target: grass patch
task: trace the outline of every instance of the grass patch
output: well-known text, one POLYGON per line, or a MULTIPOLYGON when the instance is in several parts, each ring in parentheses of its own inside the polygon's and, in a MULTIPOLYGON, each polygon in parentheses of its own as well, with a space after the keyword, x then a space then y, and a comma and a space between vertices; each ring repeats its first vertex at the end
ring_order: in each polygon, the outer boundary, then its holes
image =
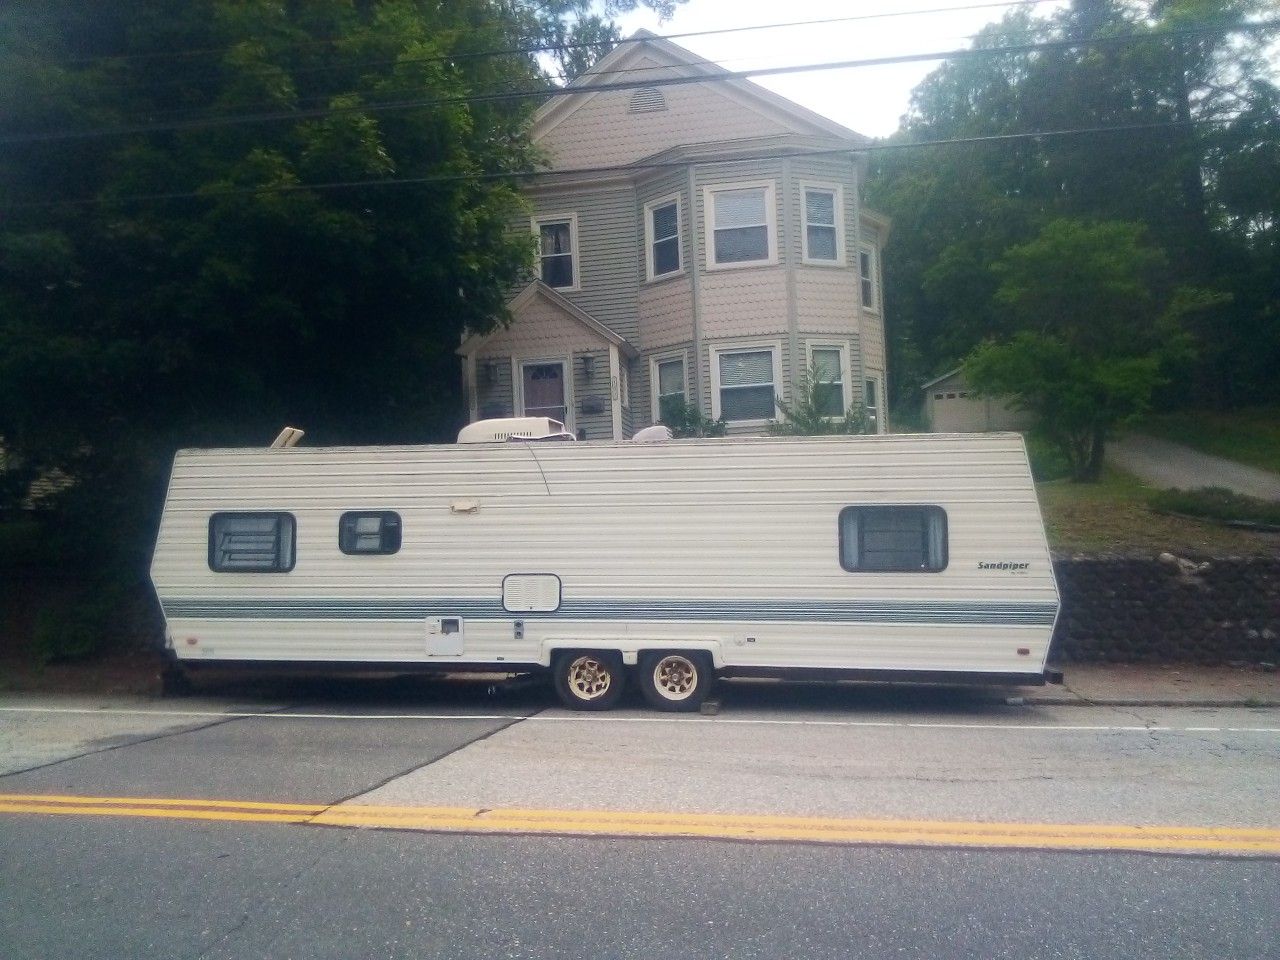
POLYGON ((1157 491, 1150 494, 1149 503, 1157 512, 1179 514, 1222 522, 1263 524, 1280 528, 1280 503, 1265 501, 1241 495, 1227 489, 1212 487, 1189 491, 1177 490, 1157 491))
POLYGON ((1280 547, 1280 534, 1224 527, 1206 514, 1175 516, 1156 511, 1161 493, 1146 486, 1131 475, 1108 467, 1098 484, 1079 484, 1060 479, 1036 484, 1051 548, 1059 552, 1082 553, 1151 554, 1167 551, 1184 556, 1274 555, 1280 547), (1189 516, 1206 516, 1202 521, 1189 516))
POLYGON ((1147 417, 1138 427, 1140 431, 1208 453, 1260 468, 1280 473, 1280 406, 1264 406, 1231 411, 1187 411, 1147 417))

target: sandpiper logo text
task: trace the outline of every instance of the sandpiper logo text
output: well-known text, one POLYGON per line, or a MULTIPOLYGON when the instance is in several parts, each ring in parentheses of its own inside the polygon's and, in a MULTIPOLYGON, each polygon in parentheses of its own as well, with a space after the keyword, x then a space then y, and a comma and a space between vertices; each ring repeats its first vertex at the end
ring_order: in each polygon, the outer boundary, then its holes
POLYGON ((991 570, 1022 571, 1026 570, 1030 567, 1030 562, 987 562, 979 561, 978 568, 982 570, 991 570))

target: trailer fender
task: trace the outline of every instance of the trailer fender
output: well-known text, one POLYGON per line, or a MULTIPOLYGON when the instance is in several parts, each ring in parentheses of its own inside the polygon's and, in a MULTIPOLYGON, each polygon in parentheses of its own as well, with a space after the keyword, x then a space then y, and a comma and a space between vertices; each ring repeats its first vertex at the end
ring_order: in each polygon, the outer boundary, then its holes
POLYGON ((704 651, 710 655, 714 669, 718 671, 724 667, 724 658, 720 639, 704 637, 685 637, 658 639, 618 638, 576 638, 548 638, 542 642, 539 661, 542 666, 549 667, 556 652, 567 649, 609 650, 619 653, 625 666, 637 666, 641 653, 651 650, 671 650, 704 651))

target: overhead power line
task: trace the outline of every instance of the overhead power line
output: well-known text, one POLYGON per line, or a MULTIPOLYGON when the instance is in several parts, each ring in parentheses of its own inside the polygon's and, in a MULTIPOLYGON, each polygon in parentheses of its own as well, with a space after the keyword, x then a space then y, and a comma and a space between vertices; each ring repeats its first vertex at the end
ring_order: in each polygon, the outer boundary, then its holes
POLYGON ((594 88, 587 86, 552 87, 537 91, 514 91, 428 99, 383 102, 342 107, 316 108, 155 123, 138 124, 81 131, 60 131, 0 136, 0 144, 8 145, 226 127, 265 122, 293 121, 352 113, 371 113, 536 99, 549 99, 605 89, 610 91, 735 81, 763 76, 776 76, 927 61, 969 59, 1070 50, 1239 33, 1255 33, 1280 28, 1280 19, 1207 28, 1190 28, 1075 40, 1049 41, 826 62, 726 71, 714 75, 686 76, 620 81, 594 88))
POLYGON ((1223 124, 1223 120, 1193 120, 1072 128, 916 141, 884 142, 828 148, 771 152, 729 157, 700 157, 695 159, 660 161, 645 161, 629 164, 556 169, 485 172, 405 178, 390 178, 287 184, 267 184, 250 187, 150 193, 68 200, 12 203, 7 206, 11 210, 177 200, 217 200, 229 197, 379 187, 416 186, 491 181, 507 181, 626 174, 698 166, 732 165, 784 159, 847 156, 936 147, 992 144, 1018 141, 1112 134, 1146 132, 1223 124))
MULTIPOLYGON (((839 17, 822 18, 673 33, 659 35, 659 39, 669 40, 766 30, 948 13, 987 9, 1035 6, 1057 0, 995 0, 988 2, 952 6, 890 11, 839 17)), ((620 46, 643 41, 644 37, 625 37, 617 40, 569 41, 557 44, 527 45, 412 59, 407 62, 434 62, 489 57, 564 52, 575 50, 620 46)), ((177 59, 198 56, 224 54, 227 47, 209 48, 129 54, 111 54, 60 61, 61 65, 87 64, 108 61, 177 59)), ((285 49, 324 46, 341 43, 344 38, 322 38, 277 45, 285 49)), ((363 65, 403 62, 393 59, 364 61, 363 65)))

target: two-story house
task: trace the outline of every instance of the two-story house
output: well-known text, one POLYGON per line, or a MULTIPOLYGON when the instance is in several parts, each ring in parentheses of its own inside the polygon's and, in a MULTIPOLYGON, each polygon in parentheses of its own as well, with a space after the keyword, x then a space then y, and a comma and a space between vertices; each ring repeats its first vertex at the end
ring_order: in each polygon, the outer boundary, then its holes
POLYGON ((880 255, 889 227, 887 219, 860 206, 867 138, 746 80, 726 78, 724 69, 645 31, 614 49, 535 115, 531 136, 555 171, 529 189, 534 214, 527 225, 538 245, 537 277, 513 297, 509 326, 465 339, 460 349, 471 419, 506 416, 552 416, 586 439, 623 439, 662 418, 662 410, 677 400, 698 405, 705 417, 726 419, 730 434, 762 433, 808 368, 818 368, 832 415, 863 406, 882 433, 885 429, 886 370, 880 255))

